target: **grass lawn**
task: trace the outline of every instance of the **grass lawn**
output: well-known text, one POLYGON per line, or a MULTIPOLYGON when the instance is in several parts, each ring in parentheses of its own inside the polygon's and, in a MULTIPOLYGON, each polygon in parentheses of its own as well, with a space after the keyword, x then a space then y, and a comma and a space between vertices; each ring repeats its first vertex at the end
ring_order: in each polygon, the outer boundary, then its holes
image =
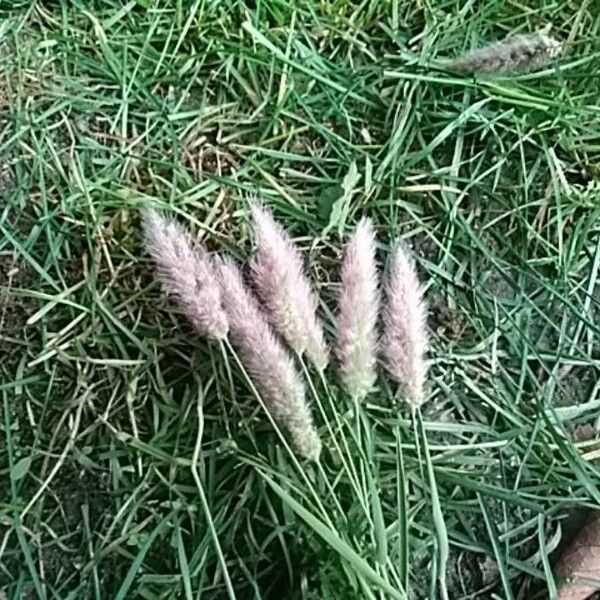
POLYGON ((552 562, 586 509, 600 505, 597 428, 600 422, 600 14, 597 1, 461 2, 454 0, 321 1, 245 0, 0 0, 0 598, 197 598, 216 599, 553 598, 552 562), (381 264, 398 236, 414 249, 430 308, 431 360, 427 403, 414 418, 383 375, 366 403, 356 407, 340 388, 334 365, 322 378, 308 368, 309 393, 324 449, 319 465, 305 463, 286 450, 254 397, 234 354, 196 336, 153 277, 140 235, 140 209, 153 206, 174 215, 210 248, 246 260, 251 250, 248 197, 257 194, 302 247, 317 286, 329 340, 333 340, 341 249, 360 216, 369 215, 377 226, 381 264), (555 66, 533 74, 500 79, 480 79, 444 72, 441 61, 509 34, 538 30, 547 25, 566 48, 555 66))

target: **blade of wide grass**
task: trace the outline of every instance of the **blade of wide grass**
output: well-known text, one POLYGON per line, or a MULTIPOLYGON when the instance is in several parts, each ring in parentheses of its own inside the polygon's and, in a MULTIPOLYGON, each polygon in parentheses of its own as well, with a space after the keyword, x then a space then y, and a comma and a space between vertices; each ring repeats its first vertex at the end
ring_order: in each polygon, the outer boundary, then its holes
POLYGON ((151 530, 131 564, 117 592, 114 596, 115 600, 125 600, 130 597, 129 592, 132 586, 147 553, 157 537, 164 533, 171 524, 171 520, 176 515, 172 514, 162 519, 153 530, 151 530))
POLYGON ((503 587, 506 600, 512 600, 513 598, 510 583, 510 578, 508 574, 496 532, 495 532, 493 523, 481 495, 477 494, 478 500, 491 544, 503 587))
POLYGON ((420 410, 414 416, 415 420, 416 430, 422 443, 424 458, 426 463, 426 467, 430 492, 430 499, 432 507, 432 514, 435 534, 436 538, 437 558, 437 569, 440 588, 440 592, 443 598, 447 599, 448 595, 446 579, 446 574, 449 552, 449 546, 447 529, 441 505, 434 471, 420 410))
MULTIPOLYGON (((15 479, 9 476, 12 501, 12 519, 14 530, 16 533, 20 549, 36 592, 39 598, 45 599, 47 597, 46 590, 41 581, 36 566, 35 566, 29 543, 26 538, 20 514, 21 510, 17 503, 19 497, 15 479)), ((15 464, 13 446, 10 423, 10 413, 7 392, 3 391, 3 407, 6 442, 6 446, 8 457, 9 474, 13 472, 15 464)))

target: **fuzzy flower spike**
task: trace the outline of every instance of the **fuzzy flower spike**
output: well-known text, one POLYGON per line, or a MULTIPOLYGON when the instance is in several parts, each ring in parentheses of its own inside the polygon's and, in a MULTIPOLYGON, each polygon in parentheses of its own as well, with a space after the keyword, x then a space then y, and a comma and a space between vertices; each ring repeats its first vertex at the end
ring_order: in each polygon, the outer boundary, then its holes
POLYGON ((391 377, 401 385, 407 401, 414 411, 424 402, 424 384, 426 376, 427 366, 425 357, 428 344, 426 328, 426 310, 421 287, 419 283, 413 261, 404 248, 399 243, 392 254, 386 286, 386 303, 384 311, 384 329, 382 343, 383 362, 391 377))
POLYGON ((269 320, 273 327, 299 356, 305 353, 310 361, 321 371, 327 366, 329 359, 328 349, 324 339, 322 326, 316 315, 317 300, 306 274, 301 256, 290 238, 267 210, 255 204, 252 209, 255 226, 255 241, 256 249, 252 264, 252 273, 257 292, 269 320))
POLYGON ((561 53, 562 47, 560 43, 543 32, 537 32, 530 34, 521 34, 508 37, 503 40, 470 52, 455 59, 451 63, 451 69, 462 72, 477 74, 500 75, 533 71, 546 66, 561 53))
POLYGON ((357 399, 363 399, 371 390, 376 380, 377 348, 378 341, 377 328, 377 321, 381 301, 375 252, 375 235, 371 221, 364 217, 357 226, 345 249, 341 273, 341 289, 337 330, 337 353, 340 367, 341 379, 348 392, 357 399))
POLYGON ((149 210, 144 214, 143 224, 147 250, 156 265, 156 272, 168 293, 174 297, 180 309, 200 334, 215 339, 224 339, 228 332, 228 321, 221 302, 221 291, 211 258, 204 248, 194 243, 188 232, 181 226, 175 222, 162 216, 154 210, 149 210))
POLYGON ((310 409, 306 401, 304 385, 295 367, 293 359, 274 334, 255 298, 245 285, 239 268, 229 259, 223 259, 217 267, 230 329, 230 336, 239 353, 241 360, 274 419, 287 429, 298 452, 307 459, 318 460, 321 449, 321 442, 314 425, 310 409))

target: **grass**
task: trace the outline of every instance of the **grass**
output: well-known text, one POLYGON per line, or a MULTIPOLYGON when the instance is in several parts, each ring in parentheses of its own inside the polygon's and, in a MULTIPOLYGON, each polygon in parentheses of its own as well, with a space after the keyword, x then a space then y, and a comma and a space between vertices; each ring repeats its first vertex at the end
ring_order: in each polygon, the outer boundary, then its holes
POLYGON ((600 20, 592 2, 464 3, 449 0, 285 3, 274 0, 254 2, 61 0, 0 2, 0 394, 1 400, 0 589, 7 598, 549 598, 555 591, 550 566, 568 533, 571 516, 600 503, 597 435, 580 440, 581 426, 599 426, 600 110, 600 20), (211 248, 245 259, 249 255, 247 194, 259 194, 305 250, 322 299, 322 313, 332 334, 341 245, 360 216, 367 213, 377 223, 382 261, 397 235, 414 246, 431 308, 432 362, 428 404, 414 417, 392 402, 394 391, 383 377, 369 401, 357 409, 338 387, 334 368, 322 379, 311 371, 309 390, 326 450, 320 465, 303 465, 287 450, 257 402, 234 353, 194 337, 155 283, 140 243, 139 209, 149 205, 170 210, 211 248), (555 68, 509 79, 485 80, 450 75, 438 67, 440 60, 507 34, 539 29, 548 23, 567 49, 555 68))

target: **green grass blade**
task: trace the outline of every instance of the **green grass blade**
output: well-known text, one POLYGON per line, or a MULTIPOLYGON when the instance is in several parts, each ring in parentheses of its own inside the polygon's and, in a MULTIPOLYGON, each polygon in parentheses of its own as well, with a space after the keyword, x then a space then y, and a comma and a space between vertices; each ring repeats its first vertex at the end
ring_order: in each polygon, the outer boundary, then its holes
POLYGON ((286 491, 264 474, 260 474, 279 497, 300 517, 309 525, 314 532, 318 535, 334 550, 355 569, 358 574, 376 585, 393 598, 400 599, 407 598, 403 591, 395 589, 387 582, 354 550, 333 531, 295 500, 286 491))

